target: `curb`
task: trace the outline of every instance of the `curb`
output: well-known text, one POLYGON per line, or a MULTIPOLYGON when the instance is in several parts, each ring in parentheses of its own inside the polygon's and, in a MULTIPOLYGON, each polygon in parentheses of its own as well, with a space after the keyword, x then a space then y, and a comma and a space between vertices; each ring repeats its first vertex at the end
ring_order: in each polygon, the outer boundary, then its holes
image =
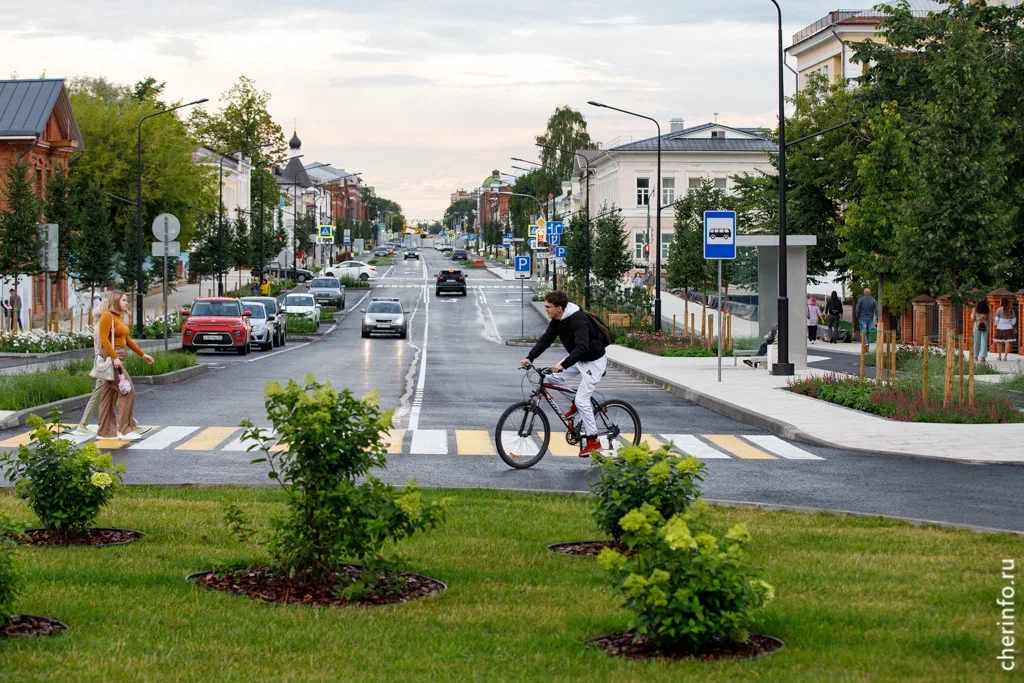
POLYGON ((137 384, 156 385, 164 385, 176 383, 205 373, 209 370, 208 366, 197 364, 197 365, 155 376, 145 376, 131 379, 137 384))
MULTIPOLYGON (((60 352, 38 353, 16 353, 10 352, 0 353, 0 360, 21 360, 25 362, 20 365, 33 365, 51 361, 74 359, 92 359, 95 351, 89 347, 82 349, 74 349, 60 352)), ((145 339, 137 342, 145 350, 162 350, 162 345, 163 339, 150 340, 145 339)), ((176 334, 169 338, 169 350, 179 349, 181 345, 180 336, 176 334)))

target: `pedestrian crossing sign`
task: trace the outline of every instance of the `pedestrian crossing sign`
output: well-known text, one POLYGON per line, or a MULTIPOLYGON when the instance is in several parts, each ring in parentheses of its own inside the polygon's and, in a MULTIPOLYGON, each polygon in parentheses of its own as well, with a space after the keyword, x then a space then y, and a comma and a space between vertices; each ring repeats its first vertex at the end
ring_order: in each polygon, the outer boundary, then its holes
POLYGON ((328 224, 318 225, 318 241, 321 243, 328 243, 333 244, 333 225, 328 224))

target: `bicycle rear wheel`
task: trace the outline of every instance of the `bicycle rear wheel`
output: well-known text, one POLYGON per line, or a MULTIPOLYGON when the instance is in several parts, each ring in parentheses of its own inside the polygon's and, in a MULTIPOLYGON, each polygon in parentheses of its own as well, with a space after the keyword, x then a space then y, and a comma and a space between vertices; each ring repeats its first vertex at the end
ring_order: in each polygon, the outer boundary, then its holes
POLYGON ((603 437, 607 444, 609 449, 614 451, 621 445, 639 445, 642 437, 641 423, 637 411, 625 401, 617 399, 612 399, 599 405, 595 411, 595 419, 598 427, 599 437, 603 437))
POLYGON ((511 405, 499 418, 495 433, 495 444, 499 455, 505 463, 514 468, 521 469, 529 468, 541 460, 547 450, 550 440, 550 426, 547 416, 539 407, 528 401, 524 401, 511 405))

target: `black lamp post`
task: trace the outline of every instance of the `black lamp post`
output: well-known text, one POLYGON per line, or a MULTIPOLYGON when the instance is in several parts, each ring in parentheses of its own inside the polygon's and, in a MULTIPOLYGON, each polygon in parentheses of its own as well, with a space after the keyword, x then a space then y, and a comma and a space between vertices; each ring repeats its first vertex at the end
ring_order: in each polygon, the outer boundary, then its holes
POLYGON ((219 193, 218 216, 218 296, 223 296, 223 275, 224 271, 223 256, 223 163, 225 158, 230 157, 234 158, 234 154, 241 154, 273 145, 273 143, 265 143, 256 145, 243 149, 236 150, 228 154, 220 153, 219 166, 219 193))
POLYGON ((586 196, 585 203, 587 218, 586 224, 585 247, 586 251, 585 268, 584 309, 588 307, 591 296, 591 232, 590 228, 591 220, 591 213, 589 207, 589 198, 590 176, 589 161, 587 157, 581 153, 541 143, 537 143, 538 146, 573 155, 580 159, 582 159, 585 167, 586 185, 586 196))
POLYGON ((136 333, 138 338, 143 338, 144 295, 143 258, 142 213, 142 139, 141 135, 142 125, 147 119, 186 107, 207 102, 209 98, 203 98, 198 100, 179 105, 142 117, 138 123, 137 142, 137 186, 136 207, 137 211, 136 220, 136 262, 137 270, 136 293, 136 333))
MULTIPOLYGON (((657 133, 657 175, 655 187, 657 205, 655 245, 656 249, 655 260, 655 289, 654 312, 654 328, 656 332, 661 330, 661 312, 662 308, 661 293, 661 217, 662 210, 661 201, 661 160, 662 156, 661 149, 661 135, 659 122, 651 117, 593 101, 589 101, 588 104, 598 107, 611 109, 625 114, 651 121, 656 125, 657 133)), ((651 200, 648 195, 648 205, 651 200)))

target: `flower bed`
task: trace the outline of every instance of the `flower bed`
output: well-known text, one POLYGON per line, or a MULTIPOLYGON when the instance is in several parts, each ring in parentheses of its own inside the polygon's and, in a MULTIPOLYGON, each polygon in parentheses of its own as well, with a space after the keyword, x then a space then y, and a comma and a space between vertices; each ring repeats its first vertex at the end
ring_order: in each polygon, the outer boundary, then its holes
MULTIPOLYGON (((713 345, 710 349, 698 341, 675 336, 668 332, 636 332, 616 338, 615 342, 624 345, 629 348, 665 357, 717 357, 717 346, 713 345)), ((732 350, 723 350, 723 356, 732 356, 732 350)))
MULTIPOLYGON (((923 347, 910 345, 898 345, 896 353, 897 372, 905 372, 919 376, 923 374, 923 367, 924 359, 923 347)), ((929 351, 929 376, 942 376, 944 371, 945 357, 945 348, 932 346, 929 351)), ((999 373, 992 366, 982 361, 975 363, 974 375, 991 375, 999 373)), ((877 360, 877 354, 870 351, 865 355, 865 366, 874 367, 877 360)), ((965 353, 964 365, 966 374, 969 360, 965 353)))
POLYGON ((1015 423, 1024 422, 1024 414, 1017 411, 1003 395, 981 393, 976 399, 975 405, 960 405, 954 400, 949 406, 943 405, 940 385, 938 395, 935 391, 929 390, 929 400, 925 402, 921 387, 905 381, 889 385, 877 385, 872 381, 861 381, 857 378, 834 374, 829 374, 821 377, 805 378, 788 382, 790 391, 846 407, 899 421, 978 424, 1015 423))
POLYGON ((90 327, 70 334, 36 330, 7 334, 0 338, 0 353, 50 353, 89 348, 93 346, 93 333, 90 327))

